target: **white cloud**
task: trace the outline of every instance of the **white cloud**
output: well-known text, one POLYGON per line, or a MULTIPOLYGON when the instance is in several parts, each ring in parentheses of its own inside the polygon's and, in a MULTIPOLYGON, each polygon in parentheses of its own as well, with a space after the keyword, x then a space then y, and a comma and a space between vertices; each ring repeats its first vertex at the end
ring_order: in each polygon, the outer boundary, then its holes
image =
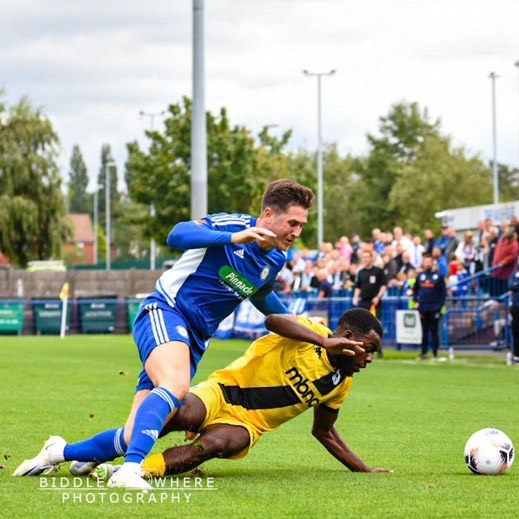
MULTIPOLYGON (((519 88, 517 34, 519 3, 514 0, 435 0, 318 0, 227 0, 205 1, 206 57, 206 107, 213 112, 226 105, 232 121, 257 130, 265 124, 279 124, 279 130, 294 129, 293 146, 316 147, 317 80, 303 76, 302 69, 321 71, 337 68, 337 75, 323 79, 323 135, 326 142, 337 142, 344 152, 361 153, 366 151, 366 133, 377 131, 379 117, 387 113, 391 104, 406 98, 428 108, 432 118, 441 117, 443 131, 452 135, 456 142, 488 158, 492 156, 490 71, 497 71, 498 141, 498 160, 517 165, 519 160, 519 88)), ((149 126, 149 118, 141 118, 138 111, 158 112, 191 92, 191 54, 192 2, 126 0, 71 2, 63 0, 3 0, 0 6, 0 80, 11 103, 26 93, 36 106, 44 106, 62 140, 61 165, 66 176, 72 144, 80 144, 92 179, 97 174, 101 144, 110 143, 121 171, 126 157, 125 143, 136 139, 145 144, 144 130, 149 126)))

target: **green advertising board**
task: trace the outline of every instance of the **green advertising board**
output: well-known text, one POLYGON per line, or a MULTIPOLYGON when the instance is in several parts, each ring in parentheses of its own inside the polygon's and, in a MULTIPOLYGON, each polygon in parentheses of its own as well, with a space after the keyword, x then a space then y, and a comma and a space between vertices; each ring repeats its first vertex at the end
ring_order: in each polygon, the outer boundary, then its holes
POLYGON ((24 303, 13 301, 4 301, 0 303, 0 334, 20 334, 23 328, 24 318, 24 303))

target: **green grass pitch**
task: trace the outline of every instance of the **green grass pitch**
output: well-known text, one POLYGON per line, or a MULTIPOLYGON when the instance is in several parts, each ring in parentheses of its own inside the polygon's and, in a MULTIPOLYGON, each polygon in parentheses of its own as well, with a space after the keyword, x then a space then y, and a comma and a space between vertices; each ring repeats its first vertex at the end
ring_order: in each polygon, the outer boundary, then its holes
MULTIPOLYGON (((483 427, 496 427, 507 433, 519 446, 519 367, 506 366, 502 358, 462 357, 453 362, 435 363, 414 361, 415 354, 386 351, 386 355, 356 376, 352 391, 340 414, 337 425, 347 444, 369 465, 394 469, 394 474, 362 474, 350 472, 328 454, 310 434, 312 412, 305 414, 264 437, 245 459, 239 461, 213 460, 204 464, 202 482, 205 488, 179 491, 170 488, 178 483, 166 479, 169 489, 155 492, 143 502, 135 500, 135 492, 89 489, 85 478, 76 483, 64 463, 55 481, 55 490, 46 489, 40 478, 12 478, 12 470, 25 458, 35 455, 48 435, 59 434, 71 442, 124 422, 140 367, 136 351, 130 336, 80 336, 65 337, 0 337, 0 516, 8 518, 87 517, 278 518, 376 517, 385 518, 437 518, 519 517, 519 460, 505 476, 476 476, 471 474, 463 461, 463 447, 470 434, 483 427), (79 484, 79 490, 64 487, 79 484)), ((203 380, 212 370, 226 365, 246 348, 246 341, 214 341, 202 362, 196 380, 203 380)), ((156 450, 181 441, 180 435, 160 440, 156 450)))

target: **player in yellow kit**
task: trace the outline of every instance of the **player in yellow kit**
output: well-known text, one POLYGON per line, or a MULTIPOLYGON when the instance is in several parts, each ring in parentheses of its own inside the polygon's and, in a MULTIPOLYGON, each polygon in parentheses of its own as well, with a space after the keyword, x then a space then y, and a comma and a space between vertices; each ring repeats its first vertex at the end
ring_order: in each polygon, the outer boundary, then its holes
POLYGON ((275 430, 281 424, 310 409, 315 409, 312 433, 332 455, 352 471, 371 472, 389 472, 382 468, 370 468, 357 457, 344 442, 334 426, 341 405, 349 394, 353 375, 372 361, 374 353, 380 350, 383 331, 378 319, 365 309, 355 308, 341 315, 337 330, 333 333, 327 328, 306 318, 279 314, 267 316, 266 327, 274 333, 256 340, 242 356, 225 368, 215 372, 205 381, 191 389, 182 408, 164 427, 162 435, 172 431, 188 431, 199 435, 192 443, 171 448, 160 454, 146 458, 142 466, 143 471, 158 476, 185 472, 212 458, 243 458, 264 432, 275 430), (342 350, 328 347, 335 336, 362 342, 362 348, 356 348, 355 356, 330 353, 342 350))

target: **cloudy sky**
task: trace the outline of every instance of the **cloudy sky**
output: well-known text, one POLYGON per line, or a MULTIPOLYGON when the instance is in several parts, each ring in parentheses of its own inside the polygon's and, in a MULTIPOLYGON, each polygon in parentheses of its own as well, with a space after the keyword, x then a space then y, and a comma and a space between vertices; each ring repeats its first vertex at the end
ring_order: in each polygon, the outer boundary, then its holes
MULTIPOLYGON (((214 112, 225 105, 233 124, 243 124, 256 132, 264 125, 278 125, 272 133, 293 128, 292 146, 316 149, 317 79, 303 76, 302 69, 320 73, 336 68, 335 76, 323 79, 323 140, 338 143, 341 151, 359 154, 367 151, 366 134, 377 132, 379 116, 387 114, 392 103, 403 100, 416 101, 442 122, 442 129, 458 143, 487 159, 492 159, 492 105, 490 71, 499 74, 496 84, 498 161, 519 166, 519 68, 513 65, 519 60, 519 0, 205 0, 206 68, 206 108, 214 112)), ((138 112, 157 113, 185 95, 191 96, 192 52, 192 0, 0 0, 0 85, 5 91, 4 99, 13 104, 24 94, 51 118, 63 144, 59 162, 66 177, 72 145, 79 143, 92 180, 97 176, 101 145, 109 142, 121 172, 126 158, 126 143, 135 139, 146 145, 144 130, 150 127, 152 117, 141 117, 138 112)), ((154 118, 155 129, 161 125, 160 117, 154 118)))

